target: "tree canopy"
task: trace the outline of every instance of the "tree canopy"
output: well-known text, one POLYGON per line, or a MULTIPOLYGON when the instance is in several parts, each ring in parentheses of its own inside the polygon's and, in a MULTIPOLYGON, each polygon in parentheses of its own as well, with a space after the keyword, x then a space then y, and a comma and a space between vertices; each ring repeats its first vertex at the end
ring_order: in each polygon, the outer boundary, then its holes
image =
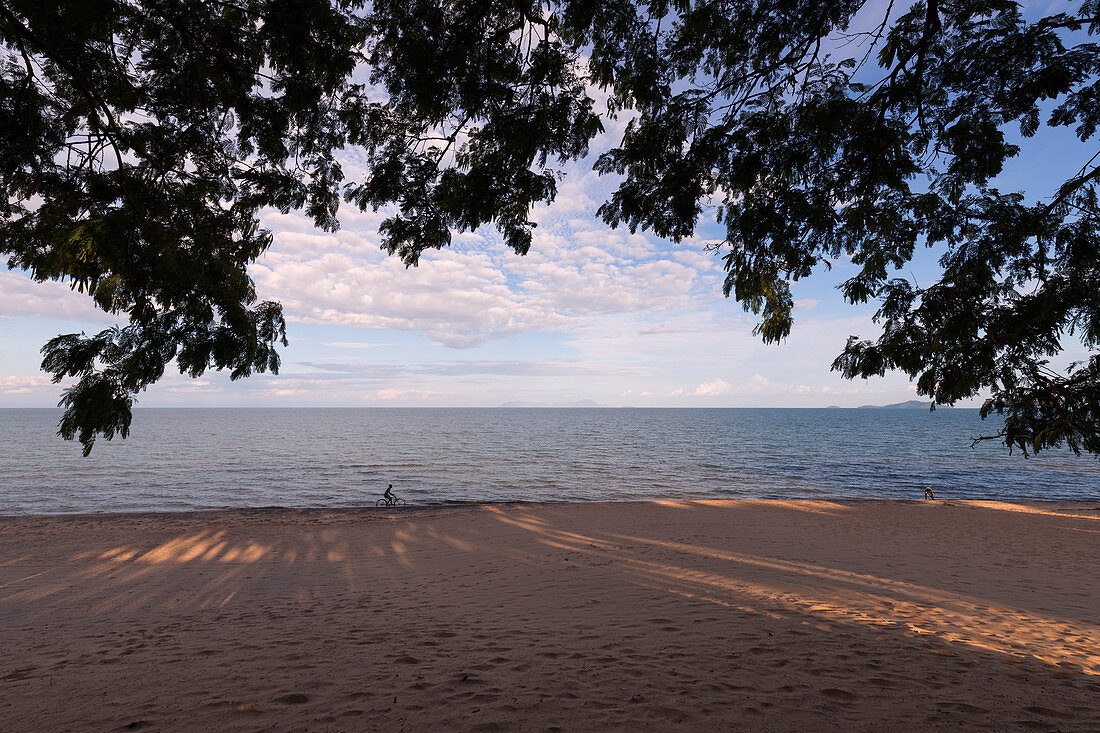
POLYGON ((1050 365, 1072 338, 1094 353, 1100 340, 1100 152, 1053 191, 1000 191, 992 182, 1040 127, 1069 127, 1083 144, 1094 142, 1100 117, 1098 1, 1086 0, 1059 14, 1032 13, 1011 0, 921 0, 908 6, 853 0, 284 0, 0 0, 0 255, 38 280, 65 279, 127 323, 95 335, 60 335, 43 347, 45 371, 78 381, 64 391, 60 434, 90 449, 96 437, 128 434, 134 397, 174 365, 190 376, 227 368, 234 379, 277 367, 286 327, 279 304, 258 301, 246 269, 272 242, 258 222, 263 209, 302 210, 322 229, 336 229, 340 205, 384 210, 382 247, 412 266, 426 249, 448 246, 452 233, 492 224, 517 254, 531 247, 531 207, 553 200, 562 163, 584 158, 607 116, 628 115, 625 133, 594 165, 620 182, 598 212, 607 223, 677 240, 693 235, 708 211, 727 233, 711 246, 726 266, 725 292, 759 317, 757 333, 771 343, 790 334, 793 304, 790 285, 844 257, 859 268, 839 289, 848 303, 877 302, 882 335, 873 341, 852 337, 832 366, 851 379, 902 369, 935 404, 988 395, 981 414, 1003 414, 1002 440, 1027 452, 1059 446, 1100 455, 1100 353, 1062 370, 1050 365), (937 248, 943 276, 923 287, 896 274, 923 247, 937 248), (367 173, 347 180, 340 155, 345 148, 360 149, 367 173))

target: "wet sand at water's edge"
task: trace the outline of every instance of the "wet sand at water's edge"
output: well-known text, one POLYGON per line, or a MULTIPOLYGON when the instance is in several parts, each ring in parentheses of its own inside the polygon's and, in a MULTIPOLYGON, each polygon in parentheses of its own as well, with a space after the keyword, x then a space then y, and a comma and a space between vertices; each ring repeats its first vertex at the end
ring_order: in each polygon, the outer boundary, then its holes
POLYGON ((942 730, 1100 730, 1100 504, 859 501, 704 501, 470 506, 396 510, 252 510, 181 514, 0 518, 0 730, 409 730, 942 730))

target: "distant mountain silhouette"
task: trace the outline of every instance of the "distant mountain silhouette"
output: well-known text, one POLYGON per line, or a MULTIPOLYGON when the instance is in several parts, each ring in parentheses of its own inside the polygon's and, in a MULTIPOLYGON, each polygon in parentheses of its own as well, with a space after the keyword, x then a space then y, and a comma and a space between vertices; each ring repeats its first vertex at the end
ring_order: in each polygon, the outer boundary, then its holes
MULTIPOLYGON (((910 400, 908 401, 884 405, 863 405, 856 409, 929 409, 932 403, 915 400, 910 400)), ((940 406, 937 409, 943 408, 947 406, 940 406)))

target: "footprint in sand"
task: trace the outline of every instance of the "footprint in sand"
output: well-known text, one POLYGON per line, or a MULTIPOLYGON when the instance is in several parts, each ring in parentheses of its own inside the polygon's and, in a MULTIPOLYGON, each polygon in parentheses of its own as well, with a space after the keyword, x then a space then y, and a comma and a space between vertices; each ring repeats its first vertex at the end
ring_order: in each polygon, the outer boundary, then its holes
POLYGON ((844 702, 850 702, 858 699, 858 696, 848 691, 836 688, 827 688, 820 691, 821 694, 834 700, 844 702))
POLYGON ((1031 706, 1024 709, 1026 712, 1042 716, 1068 720, 1073 719, 1074 716, 1051 709, 1038 706, 1031 706))
POLYGON ((674 724, 681 724, 693 719, 693 716, 682 710, 671 707, 659 707, 655 710, 674 724))
POLYGON ((979 715, 984 715, 989 713, 990 711, 986 709, 965 703, 957 702, 950 702, 942 705, 943 708, 949 709, 958 712, 979 715))
POLYGON ((291 705, 303 704, 308 702, 309 700, 308 696, 298 693, 290 693, 276 698, 276 702, 291 705))

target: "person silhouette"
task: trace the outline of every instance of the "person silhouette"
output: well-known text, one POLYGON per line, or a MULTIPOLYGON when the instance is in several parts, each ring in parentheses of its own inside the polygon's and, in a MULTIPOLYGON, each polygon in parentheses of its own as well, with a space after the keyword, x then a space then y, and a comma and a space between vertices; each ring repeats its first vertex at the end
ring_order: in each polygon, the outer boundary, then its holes
POLYGON ((392 503, 396 500, 396 496, 392 492, 392 488, 393 486, 391 482, 383 494, 383 495, 387 502, 388 503, 392 503))

